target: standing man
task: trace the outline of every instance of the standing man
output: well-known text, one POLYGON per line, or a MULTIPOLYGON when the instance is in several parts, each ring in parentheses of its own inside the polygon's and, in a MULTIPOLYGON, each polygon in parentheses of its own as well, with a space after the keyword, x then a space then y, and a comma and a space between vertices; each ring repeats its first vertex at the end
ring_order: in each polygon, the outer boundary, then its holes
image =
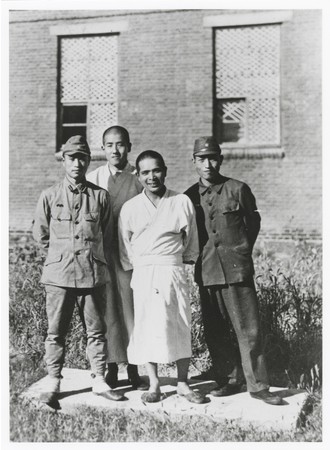
POLYGON ((187 376, 191 352, 191 337, 190 332, 191 314, 187 281, 183 263, 193 263, 198 255, 198 239, 194 208, 188 197, 167 189, 164 184, 167 171, 162 155, 154 151, 148 150, 138 156, 136 164, 139 179, 144 189, 142 193, 125 203, 120 214, 119 223, 120 254, 123 267, 127 270, 133 269, 132 286, 134 294, 134 305, 135 311, 134 326, 128 349, 128 361, 135 364, 146 364, 150 382, 150 389, 141 396, 144 402, 156 402, 161 400, 160 385, 157 370, 157 363, 168 363, 176 361, 178 373, 177 393, 193 403, 203 403, 205 397, 189 388, 187 376))
POLYGON ((88 181, 84 178, 90 162, 90 149, 84 137, 78 135, 70 138, 65 145, 63 151, 63 166, 65 170, 65 179, 42 192, 37 207, 33 230, 34 239, 47 251, 41 282, 45 284, 46 294, 46 309, 48 321, 48 331, 45 343, 45 359, 48 371, 47 386, 41 396, 41 401, 50 404, 57 400, 60 389, 61 372, 64 361, 65 339, 76 302, 84 319, 87 333, 87 352, 94 375, 92 390, 96 394, 112 400, 120 400, 124 397, 117 392, 111 391, 105 381, 104 377, 106 366, 106 341, 105 337, 106 327, 104 320, 105 300, 105 286, 109 279, 108 265, 110 252, 104 243, 111 243, 113 234, 109 193, 88 181))
POLYGON ((257 209, 255 199, 249 187, 245 183, 223 176, 219 172, 223 159, 220 148, 213 136, 199 137, 195 142, 193 154, 193 161, 200 180, 185 192, 195 205, 200 244, 200 255, 195 267, 195 279, 199 286, 206 341, 210 352, 218 388, 210 392, 215 396, 227 396, 240 392, 243 381, 242 367, 250 395, 267 403, 277 405, 283 403, 281 398, 269 392, 269 383, 261 343, 258 304, 253 278, 254 270, 252 258, 252 250, 260 229, 260 216, 257 209), (239 346, 232 340, 231 327, 233 327, 239 346))
MULTIPOLYGON (((118 380, 118 363, 127 363, 127 347, 133 327, 134 315, 133 294, 130 286, 132 271, 124 271, 120 264, 118 247, 117 232, 118 217, 122 206, 125 202, 138 194, 142 191, 142 187, 135 174, 135 168, 129 164, 127 157, 132 148, 128 131, 120 126, 112 126, 103 132, 102 145, 108 163, 87 174, 87 179, 109 192, 112 204, 116 238, 114 244, 111 265, 112 282, 107 284, 107 298, 106 313, 108 352, 108 371, 105 379, 111 388, 116 388, 118 380)), ((128 364, 127 369, 128 379, 134 389, 144 390, 149 388, 139 376, 137 365, 128 364)))

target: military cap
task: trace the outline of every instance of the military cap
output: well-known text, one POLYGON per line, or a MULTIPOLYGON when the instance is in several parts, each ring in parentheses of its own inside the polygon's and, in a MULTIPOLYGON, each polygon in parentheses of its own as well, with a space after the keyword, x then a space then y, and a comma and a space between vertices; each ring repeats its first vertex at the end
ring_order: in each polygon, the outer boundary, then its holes
POLYGON ((194 145, 193 156, 200 156, 208 154, 221 154, 221 149, 215 138, 212 136, 204 136, 197 139, 196 138, 194 145))
POLYGON ((89 156, 91 155, 90 149, 88 144, 84 136, 80 135, 77 135, 70 137, 67 142, 66 142, 62 151, 62 154, 71 154, 80 153, 89 156))

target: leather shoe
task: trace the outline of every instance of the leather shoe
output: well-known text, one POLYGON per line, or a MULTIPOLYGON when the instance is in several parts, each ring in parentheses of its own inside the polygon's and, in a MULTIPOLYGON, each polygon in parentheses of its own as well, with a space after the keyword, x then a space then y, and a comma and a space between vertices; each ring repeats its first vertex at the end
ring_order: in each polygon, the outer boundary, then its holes
POLYGON ((147 391, 149 388, 149 384, 145 383, 140 377, 139 375, 135 380, 129 379, 129 382, 132 386, 133 390, 147 391))
POLYGON ((44 392, 40 394, 39 400, 43 403, 48 404, 52 404, 56 402, 58 400, 59 394, 58 392, 44 392))
POLYGON ((98 393, 99 392, 94 392, 95 395, 101 396, 108 400, 117 401, 121 401, 126 399, 125 396, 118 392, 111 390, 107 390, 109 391, 106 391, 98 393))
POLYGON ((113 389, 117 387, 118 383, 118 367, 116 363, 109 363, 108 365, 108 369, 107 373, 105 377, 105 381, 111 389, 113 389))
POLYGON ((61 376, 57 377, 55 377, 48 375, 45 382, 44 388, 44 392, 41 393, 39 399, 42 403, 48 404, 53 404, 58 401, 59 394, 60 390, 60 380, 61 376))
POLYGON ((250 392, 250 396, 255 399, 258 399, 263 401, 266 403, 273 405, 279 405, 283 404, 283 401, 281 397, 276 395, 277 394, 272 393, 267 389, 266 389, 256 392, 250 392))
POLYGON ((210 395, 211 395, 215 397, 219 397, 230 396, 241 392, 241 385, 235 384, 230 384, 228 383, 221 387, 218 387, 210 391, 210 395))

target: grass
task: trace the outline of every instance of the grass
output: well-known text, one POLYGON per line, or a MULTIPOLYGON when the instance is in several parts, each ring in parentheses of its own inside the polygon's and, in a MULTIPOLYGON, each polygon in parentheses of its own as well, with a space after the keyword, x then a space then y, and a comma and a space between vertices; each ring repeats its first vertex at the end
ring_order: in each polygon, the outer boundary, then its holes
MULTIPOLYGON (((27 239, 13 243, 10 250, 10 299, 9 314, 10 338, 10 439, 15 442, 208 442, 234 441, 239 442, 319 442, 322 438, 322 400, 321 331, 322 327, 321 292, 321 257, 317 248, 299 244, 291 258, 279 258, 265 248, 259 250, 255 259, 256 273, 256 284, 259 298, 266 357, 273 385, 305 388, 309 394, 301 415, 298 428, 289 432, 265 431, 233 421, 215 422, 212 418, 160 415, 130 411, 111 411, 82 407, 76 416, 69 416, 38 408, 32 403, 21 398, 19 393, 46 374, 43 358, 47 324, 45 312, 44 291, 39 282, 43 258, 34 245, 27 239)), ((193 317, 192 338, 193 350, 192 369, 205 370, 210 364, 209 357, 204 338, 199 304, 198 291, 192 280, 192 274, 188 271, 193 317)), ((85 338, 77 313, 74 314, 67 340, 66 367, 87 368, 85 353, 85 338)), ((162 368, 164 376, 173 373, 173 364, 162 368)))
POLYGON ((242 426, 238 421, 226 421, 218 423, 208 418, 197 416, 188 417, 184 416, 180 417, 140 412, 137 421, 137 413, 133 411, 128 412, 99 410, 87 407, 80 407, 75 416, 67 416, 38 409, 34 406, 18 403, 12 409, 12 415, 19 414, 21 419, 20 426, 12 435, 12 440, 19 442, 27 441, 40 442, 227 442, 268 442, 317 441, 319 437, 317 430, 311 431, 304 435, 298 432, 285 432, 261 430, 251 426, 242 426), (22 416, 18 411, 22 408, 28 411, 28 415, 22 416))

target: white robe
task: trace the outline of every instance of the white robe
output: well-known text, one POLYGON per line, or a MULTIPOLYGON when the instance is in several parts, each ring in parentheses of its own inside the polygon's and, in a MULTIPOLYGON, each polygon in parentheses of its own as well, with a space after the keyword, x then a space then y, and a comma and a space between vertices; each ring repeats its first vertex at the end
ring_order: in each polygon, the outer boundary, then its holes
POLYGON ((143 364, 147 362, 167 363, 191 356, 191 336, 190 332, 191 316, 190 302, 186 275, 182 261, 196 261, 198 254, 198 236, 193 204, 187 196, 167 190, 156 208, 144 192, 125 203, 119 217, 119 235, 120 257, 124 269, 129 270, 133 267, 133 275, 131 284, 134 295, 134 326, 128 348, 128 361, 133 364, 143 364))
MULTIPOLYGON (((107 362, 116 362, 118 363, 127 361, 127 349, 129 338, 133 328, 134 315, 133 298, 133 293, 130 286, 132 271, 124 271, 120 263, 118 249, 117 245, 112 256, 112 265, 110 272, 112 278, 112 282, 107 284, 107 299, 105 321, 107 326, 107 330, 106 334, 108 355, 107 356, 107 362)), ((124 170, 116 176, 112 175, 109 169, 108 162, 95 170, 87 174, 87 180, 101 187, 109 192, 111 200, 112 211, 115 224, 115 232, 117 235, 117 229, 118 217, 122 206, 125 202, 138 194, 142 191, 142 187, 135 174, 131 173, 136 169, 128 163, 124 170)))

